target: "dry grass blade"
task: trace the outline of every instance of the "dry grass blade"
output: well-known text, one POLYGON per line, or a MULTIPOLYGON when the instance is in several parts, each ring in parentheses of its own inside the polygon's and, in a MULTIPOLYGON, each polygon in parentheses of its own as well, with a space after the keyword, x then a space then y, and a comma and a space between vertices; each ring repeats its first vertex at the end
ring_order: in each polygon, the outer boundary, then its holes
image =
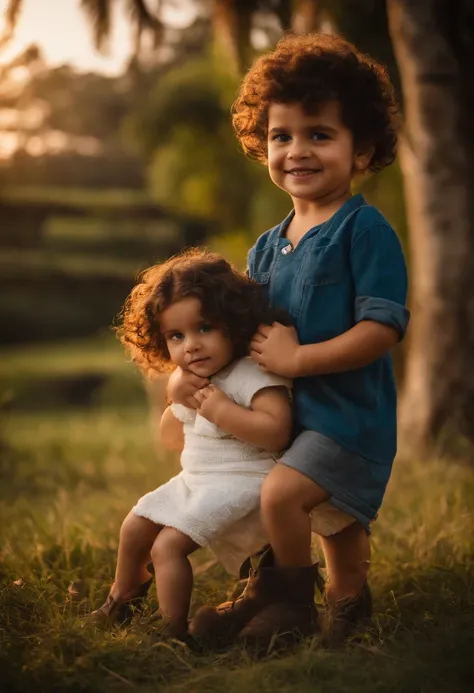
POLYGON ((218 564, 218 563, 217 559, 210 559, 210 560, 200 565, 196 566, 197 567, 193 570, 195 576, 201 575, 201 574, 205 573, 213 567, 218 564))
POLYGON ((136 685, 129 680, 117 673, 113 671, 104 665, 99 663, 99 668, 100 668, 106 672, 114 678, 128 686, 136 688, 136 685))

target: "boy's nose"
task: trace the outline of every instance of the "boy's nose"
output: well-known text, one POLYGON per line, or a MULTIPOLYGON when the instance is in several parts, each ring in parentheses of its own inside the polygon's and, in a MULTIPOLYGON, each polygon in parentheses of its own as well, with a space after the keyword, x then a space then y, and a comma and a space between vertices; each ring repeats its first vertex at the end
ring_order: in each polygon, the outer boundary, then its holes
POLYGON ((287 155, 289 159, 300 159, 309 157, 311 154, 307 143, 297 139, 294 139, 288 151, 287 155))

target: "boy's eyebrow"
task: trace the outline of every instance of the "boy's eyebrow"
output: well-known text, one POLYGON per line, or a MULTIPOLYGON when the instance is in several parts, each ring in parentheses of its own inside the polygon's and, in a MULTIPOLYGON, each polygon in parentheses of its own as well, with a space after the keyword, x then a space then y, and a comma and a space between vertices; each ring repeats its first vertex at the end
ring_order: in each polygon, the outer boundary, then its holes
POLYGON ((323 123, 316 123, 307 127, 307 130, 315 130, 315 129, 328 131, 331 132, 335 132, 338 130, 334 126, 323 123))
MULTIPOLYGON (((333 126, 322 123, 314 123, 303 128, 308 131, 321 130, 332 132, 336 132, 338 129, 333 126)), ((269 134, 277 132, 286 131, 291 130, 291 126, 287 126, 281 125, 283 126, 278 126, 274 127, 269 130, 269 134)))

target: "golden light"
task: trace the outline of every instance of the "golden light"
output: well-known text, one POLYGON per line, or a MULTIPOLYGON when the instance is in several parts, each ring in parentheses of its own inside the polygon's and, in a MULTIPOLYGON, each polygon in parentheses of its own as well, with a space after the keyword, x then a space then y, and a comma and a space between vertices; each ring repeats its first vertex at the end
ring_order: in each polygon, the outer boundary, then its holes
MULTIPOLYGON (((82 70, 98 71, 110 74, 116 74, 123 70, 132 49, 132 45, 129 27, 120 5, 115 5, 115 13, 109 53, 105 55, 98 54, 93 45, 92 30, 81 10, 79 0, 25 0, 24 8, 20 16, 13 40, 1 52, 0 63, 9 62, 31 44, 38 45, 47 63, 54 65, 68 63, 82 70)), ((6 0, 0 0, 0 11, 3 16, 6 6, 6 0)))

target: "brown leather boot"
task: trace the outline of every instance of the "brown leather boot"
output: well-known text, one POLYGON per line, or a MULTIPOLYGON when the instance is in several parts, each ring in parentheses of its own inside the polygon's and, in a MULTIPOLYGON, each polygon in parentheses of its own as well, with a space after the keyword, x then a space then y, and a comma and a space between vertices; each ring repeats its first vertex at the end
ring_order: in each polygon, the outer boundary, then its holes
POLYGON ((196 612, 189 625, 189 631, 193 637, 198 639, 207 647, 214 647, 225 646, 230 643, 241 629, 253 616, 261 600, 265 598, 264 577, 257 576, 259 569, 274 566, 274 556, 270 545, 266 545, 260 551, 246 559, 239 570, 239 580, 232 592, 229 599, 216 607, 203 606, 196 612))
POLYGON ((152 578, 141 585, 136 596, 123 601, 114 599, 110 593, 104 604, 100 607, 85 617, 85 622, 94 624, 100 627, 117 625, 121 626, 126 625, 131 621, 134 611, 140 611, 143 607, 143 603, 154 578, 152 578))
MULTIPOLYGON (((257 553, 248 558, 242 565, 240 569, 240 580, 230 599, 216 607, 205 606, 198 610, 191 621, 189 627, 190 633, 201 641, 204 647, 213 648, 226 647, 253 617, 259 606, 254 603, 250 606, 249 601, 254 591, 259 590, 262 583, 263 577, 255 583, 255 579, 261 569, 267 569, 276 566, 273 551, 270 545, 266 545, 257 553), (247 591, 252 580, 251 591, 247 591)), ((323 596, 324 588, 324 579, 316 566, 315 571, 315 581, 319 591, 323 596)))
POLYGON ((266 647, 274 636, 278 636, 280 642, 296 642, 304 637, 315 635, 317 628, 318 615, 314 600, 315 586, 318 580, 318 564, 304 567, 280 567, 271 569, 276 587, 274 591, 274 599, 256 614, 238 634, 238 640, 251 644, 258 644, 266 647))
POLYGON ((321 643, 324 647, 336 649, 344 646, 349 638, 362 626, 368 622, 372 615, 372 598, 371 591, 367 582, 365 582, 359 595, 353 598, 343 599, 339 600, 332 604, 325 599, 324 602, 325 610, 322 629, 322 641, 321 643))

